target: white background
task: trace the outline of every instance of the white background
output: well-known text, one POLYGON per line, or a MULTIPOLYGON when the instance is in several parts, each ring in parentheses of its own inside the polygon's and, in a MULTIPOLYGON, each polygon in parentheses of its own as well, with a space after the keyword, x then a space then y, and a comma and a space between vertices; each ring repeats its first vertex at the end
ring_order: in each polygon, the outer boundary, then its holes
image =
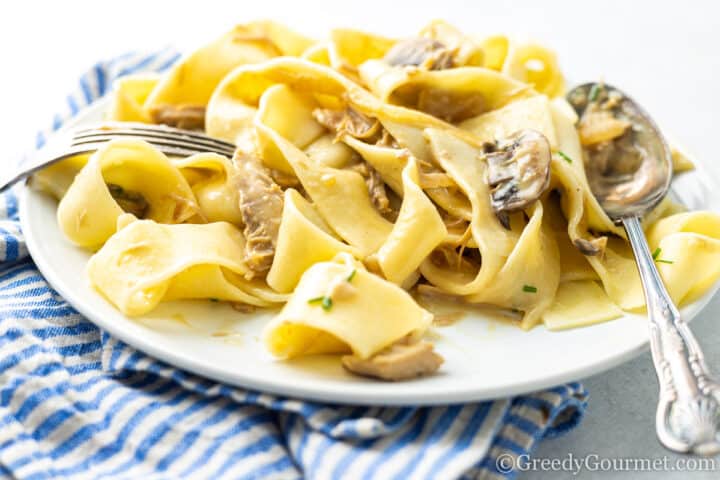
MULTIPOLYGON (((35 131, 47 125, 82 71, 97 61, 136 49, 153 49, 170 43, 186 50, 230 27, 234 23, 260 18, 274 18, 310 35, 321 37, 331 26, 346 26, 397 36, 410 34, 432 18, 444 18, 467 31, 487 34, 503 32, 534 38, 554 48, 569 78, 578 82, 601 78, 626 90, 654 116, 662 128, 710 167, 716 176, 720 175, 720 24, 718 2, 708 1, 626 1, 608 0, 580 1, 461 1, 447 0, 413 2, 364 0, 342 2, 253 0, 248 1, 99 1, 48 2, 27 1, 5 3, 0 17, 0 171, 15 162, 12 158, 32 145, 35 131)), ((652 423, 656 385, 647 354, 634 362, 586 381, 593 397, 587 419, 579 429, 564 438, 543 443, 539 455, 561 457, 570 450, 577 455, 596 453, 606 456, 660 456, 664 453, 654 440, 652 423)), ((720 371, 720 334, 715 327, 720 307, 718 297, 694 323, 716 371, 720 371)), ((664 478, 716 478, 717 472, 690 476, 678 473, 654 474, 664 478)), ((609 473, 602 478, 624 478, 623 473, 609 473)), ((547 473, 542 478, 561 478, 563 474, 547 473)), ((592 478, 594 474, 584 473, 578 478, 592 478)))

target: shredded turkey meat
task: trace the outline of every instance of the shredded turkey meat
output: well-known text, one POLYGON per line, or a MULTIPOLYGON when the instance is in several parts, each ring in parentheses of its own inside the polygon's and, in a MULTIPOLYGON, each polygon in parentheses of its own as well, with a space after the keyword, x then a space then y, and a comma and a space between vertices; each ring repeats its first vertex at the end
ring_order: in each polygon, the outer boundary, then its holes
POLYGON ((359 375, 378 378, 391 381, 405 380, 433 373, 439 369, 443 362, 443 358, 435 352, 432 344, 423 340, 411 343, 408 339, 404 338, 367 359, 362 359, 356 356, 347 355, 342 357, 343 366, 348 370, 359 375))
POLYGON ((367 116, 349 107, 342 110, 322 109, 315 109, 312 113, 316 121, 325 127, 335 132, 338 137, 346 133, 353 137, 360 139, 368 139, 380 135, 382 128, 378 120, 367 116))
POLYGON ((244 224, 245 248, 245 260, 251 272, 251 277, 255 274, 265 274, 270 268, 274 255, 283 207, 283 193, 259 158, 241 153, 237 153, 234 159, 238 172, 236 179, 236 183, 239 193, 239 207, 244 224))
MULTIPOLYGON (((316 120, 328 129, 335 132, 338 137, 347 134, 353 137, 367 141, 385 142, 390 143, 393 139, 382 127, 378 120, 367 116, 347 106, 344 110, 316 109, 312 113, 316 120)), ((365 178, 369 194, 373 204, 380 213, 384 215, 390 214, 392 210, 385 186, 385 184, 377 171, 365 161, 361 161, 350 168, 360 174, 365 178)))
POLYGON ((387 130, 383 128, 382 132, 380 137, 375 144, 382 147, 400 148, 397 142, 387 130))
POLYGON ((152 121, 157 124, 163 124, 173 127, 191 130, 203 130, 205 122, 205 107, 201 106, 187 105, 183 106, 167 105, 154 107, 151 112, 152 121))
POLYGON ((391 213, 392 210, 385 186, 385 184, 379 174, 371 165, 364 161, 362 161, 350 167, 350 168, 363 176, 365 180, 372 203, 379 212, 384 215, 391 213))
POLYGON ((172 216, 173 222, 177 223, 181 223, 196 215, 197 215, 200 220, 207 222, 208 220, 196 202, 181 196, 173 192, 172 192, 167 195, 171 200, 175 202, 175 207, 172 216))

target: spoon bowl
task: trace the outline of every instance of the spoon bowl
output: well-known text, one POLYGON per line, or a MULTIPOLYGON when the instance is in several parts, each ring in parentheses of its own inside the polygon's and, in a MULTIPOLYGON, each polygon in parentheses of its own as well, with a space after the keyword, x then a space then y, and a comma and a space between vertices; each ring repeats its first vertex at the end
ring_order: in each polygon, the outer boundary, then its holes
POLYGON ((670 149, 661 132, 653 120, 638 104, 622 91, 608 84, 586 83, 576 87, 568 93, 567 99, 581 119, 591 104, 612 102, 612 108, 607 111, 631 124, 626 133, 623 146, 608 152, 601 148, 591 149, 586 167, 589 182, 593 193, 609 217, 616 221, 624 217, 641 217, 658 205, 668 192, 672 178, 672 157, 670 149), (593 162, 598 156, 613 156, 603 162, 593 162))

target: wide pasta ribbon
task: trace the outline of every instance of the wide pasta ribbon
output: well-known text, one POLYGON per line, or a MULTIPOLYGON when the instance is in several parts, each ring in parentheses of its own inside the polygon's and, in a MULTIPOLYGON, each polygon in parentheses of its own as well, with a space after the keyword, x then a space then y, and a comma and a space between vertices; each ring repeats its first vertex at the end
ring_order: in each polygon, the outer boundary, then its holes
POLYGON ((565 90, 565 82, 554 52, 538 44, 529 42, 511 42, 508 47, 507 54, 503 63, 502 72, 507 75, 521 82, 532 85, 534 89, 551 97, 562 96, 565 90))
POLYGON ((411 158, 402 172, 403 202, 397 219, 389 235, 376 254, 376 258, 385 278, 397 284, 406 286, 405 282, 424 260, 447 236, 447 230, 436 208, 418 185, 419 177, 417 162, 411 158))
POLYGON ((176 158, 171 160, 188 182, 195 197, 203 221, 210 222, 226 221, 240 227, 243 223, 239 205, 239 195, 237 186, 233 180, 236 170, 231 160, 221 155, 210 153, 202 153, 183 158, 176 158))
POLYGON ((162 223, 181 223, 197 215, 198 211, 194 195, 189 185, 180 172, 164 154, 144 141, 125 139, 109 142, 92 155, 87 163, 77 175, 58 206, 57 216, 60 227, 64 234, 76 244, 90 248, 98 248, 115 232, 117 220, 125 211, 121 205, 134 204, 143 211, 143 217, 162 223))
POLYGON ((482 266, 477 272, 460 269, 454 270, 436 265, 431 259, 427 259, 421 267, 421 272, 431 283, 452 294, 464 296, 477 293, 488 284, 505 262, 517 240, 517 233, 506 230, 500 223, 491 208, 489 188, 485 182, 486 164, 480 160, 480 151, 460 139, 442 130, 428 129, 426 134, 435 159, 448 175, 452 177, 471 204, 472 214, 470 225, 472 234, 482 259, 482 266))
POLYGON ((720 277, 720 218, 715 212, 693 211, 671 215, 661 219, 651 226, 647 232, 648 242, 652 251, 656 252, 657 265, 667 289, 674 301, 679 304, 692 302, 705 293, 720 277))
POLYGON ((430 326, 433 316, 418 305, 407 292, 398 286, 366 271, 361 264, 346 254, 341 254, 333 261, 317 263, 304 273, 293 295, 280 313, 267 325, 264 335, 265 344, 271 353, 282 358, 287 358, 316 353, 343 353, 351 351, 360 358, 367 358, 407 335, 419 336, 430 326), (332 303, 323 306, 319 299, 332 297, 332 303))
POLYGON ((480 113, 498 108, 517 98, 531 94, 530 89, 525 85, 495 71, 481 67, 461 67, 435 71, 421 70, 410 70, 391 66, 381 60, 369 60, 361 65, 359 70, 363 81, 376 96, 384 102, 416 109, 454 123, 470 118, 480 113))
POLYGON ((258 126, 270 138, 274 139, 276 145, 289 163, 323 218, 339 236, 366 256, 376 251, 389 235, 393 225, 382 216, 373 206, 364 180, 359 173, 315 164, 300 150, 284 138, 272 130, 258 126))
MULTIPOLYGON (((308 192, 320 213, 332 228, 344 239, 367 255, 376 251, 390 232, 391 224, 377 213, 370 203, 362 177, 357 173, 339 168, 349 161, 350 151, 340 146, 330 155, 317 155, 319 145, 329 145, 328 137, 322 134, 321 126, 311 117, 313 108, 342 108, 349 105, 380 120, 386 126, 410 122, 411 129, 428 126, 451 128, 471 141, 472 136, 433 117, 408 109, 384 104, 354 83, 331 69, 298 59, 283 58, 269 61, 261 65, 248 65, 237 68, 219 86, 208 107, 208 128, 213 127, 215 115, 235 108, 252 113, 252 117, 232 132, 213 132, 237 139, 253 138, 248 148, 252 150, 258 145, 264 163, 270 167, 295 174, 308 192), (288 117, 268 113, 286 107, 291 111, 288 117)), ((448 206, 449 211, 469 216, 467 201, 459 196, 446 194, 447 201, 438 203, 448 206)), ((427 192, 435 201, 444 197, 439 193, 427 192)), ((405 142, 402 134, 398 134, 399 142, 405 142)), ((402 165, 392 167, 402 171, 405 161, 402 165)), ((400 191, 400 182, 398 178, 395 187, 400 191)), ((387 149, 385 153, 398 154, 387 149)), ((343 137, 349 143, 353 142, 347 137, 343 137)))
POLYGON ((118 230, 88 262, 87 271, 91 283, 122 312, 132 316, 141 315, 152 310, 163 300, 201 298, 209 298, 265 307, 286 301, 286 297, 275 293, 258 283, 249 282, 243 279, 248 270, 242 260, 244 252, 244 239, 239 229, 225 222, 205 224, 164 225, 148 220, 137 220, 132 215, 126 214, 118 220, 118 230))
POLYGON ((218 84, 231 70, 239 65, 261 62, 277 56, 286 55, 299 55, 313 42, 275 22, 261 21, 237 26, 212 42, 196 50, 176 63, 149 94, 143 106, 144 113, 150 118, 160 109, 167 106, 184 107, 205 107, 218 84))
MULTIPOLYGON (((330 39, 327 46, 328 61, 324 63, 332 67, 352 79, 363 83, 364 78, 358 74, 360 66, 367 61, 381 59, 395 46, 404 40, 392 39, 374 34, 352 29, 333 29, 330 35, 330 39)), ((431 22, 419 31, 416 38, 427 39, 437 42, 452 53, 453 62, 454 66, 482 66, 484 59, 484 51, 479 42, 463 33, 448 23, 440 20, 436 20, 431 22)))
POLYGON ((342 241, 331 229, 312 204, 305 199, 295 189, 289 189, 285 191, 283 213, 279 231, 277 247, 271 268, 267 276, 267 283, 278 292, 288 293, 294 290, 302 275, 306 270, 316 263, 333 259, 338 253, 347 252, 357 257, 362 257, 360 251, 342 241))
POLYGON ((114 94, 107 115, 107 119, 116 121, 139 122, 151 123, 152 119, 148 113, 143 107, 148 97, 158 84, 162 78, 158 73, 144 73, 122 77, 115 81, 113 85, 113 90, 114 94))

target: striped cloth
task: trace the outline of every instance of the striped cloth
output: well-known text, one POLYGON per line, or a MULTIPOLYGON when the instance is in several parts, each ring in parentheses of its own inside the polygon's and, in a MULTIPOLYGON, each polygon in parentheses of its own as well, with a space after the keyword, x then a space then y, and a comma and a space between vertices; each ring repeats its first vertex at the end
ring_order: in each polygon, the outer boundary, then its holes
MULTIPOLYGON (((64 478, 297 478, 320 479, 349 478, 512 478, 516 472, 499 473, 496 463, 497 456, 528 454, 542 438, 566 432, 580 422, 588 396, 581 385, 574 383, 530 395, 480 403, 429 408, 407 407, 356 407, 312 403, 233 388, 183 372, 150 357, 109 336, 81 316, 48 285, 29 258, 17 220, 17 199, 11 192, 0 197, 0 475, 25 479, 64 478)), ((105 92, 113 79, 130 72, 164 70, 178 58, 174 52, 166 49, 151 55, 126 55, 109 62, 99 63, 81 78, 78 90, 69 95, 63 112, 37 138, 40 147, 48 134, 105 92)))

